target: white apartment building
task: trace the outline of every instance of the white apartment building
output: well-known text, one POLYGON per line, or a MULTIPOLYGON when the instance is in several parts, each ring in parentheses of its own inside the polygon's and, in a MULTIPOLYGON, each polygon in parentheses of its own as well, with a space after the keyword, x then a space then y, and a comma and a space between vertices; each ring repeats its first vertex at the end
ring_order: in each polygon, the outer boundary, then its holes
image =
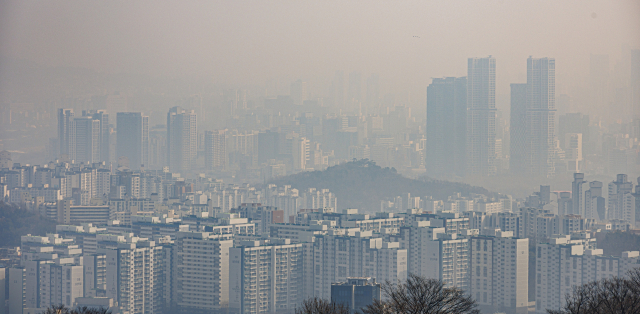
POLYGON ((481 308, 488 312, 498 311, 516 314, 528 312, 528 270, 529 262, 528 239, 512 238, 512 232, 494 231, 494 236, 479 236, 470 238, 470 270, 469 293, 474 298, 481 308))
POLYGON ((232 313, 274 313, 293 312, 300 303, 312 294, 312 269, 313 262, 311 244, 307 243, 291 244, 289 240, 272 243, 260 243, 265 241, 241 241, 238 246, 229 249, 229 308, 232 313))
POLYGON ((616 180, 610 183, 608 187, 608 196, 607 217, 609 220, 618 219, 624 220, 634 225, 636 220, 635 203, 635 198, 633 194, 633 183, 627 180, 627 174, 618 174, 616 180))
POLYGON ((22 313, 24 311, 41 312, 51 305, 62 304, 71 308, 74 304, 76 299, 84 296, 83 263, 82 251, 72 244, 72 239, 64 239, 55 234, 51 234, 46 237, 32 236, 21 236, 21 267, 9 269, 10 295, 9 305, 11 312, 22 313))
POLYGON ((433 241, 426 241, 427 260, 424 264, 426 271, 421 275, 429 278, 438 279, 444 282, 446 286, 457 287, 463 290, 467 290, 469 282, 468 274, 469 268, 469 239, 463 238, 458 238, 457 234, 448 234, 438 234, 438 239, 433 241))
POLYGON ((192 313, 208 313, 219 310, 222 304, 229 303, 229 251, 233 244, 233 234, 213 235, 207 232, 178 232, 175 244, 175 253, 173 258, 174 282, 175 295, 172 303, 179 308, 192 313))
POLYGON ((400 228, 398 234, 390 235, 388 239, 391 242, 398 242, 402 248, 407 250, 408 259, 408 263, 407 267, 408 273, 423 276, 428 273, 428 260, 429 260, 427 248, 429 241, 436 241, 439 234, 445 234, 445 228, 441 227, 431 227, 429 221, 417 221, 412 223, 412 225, 400 228))
POLYGON ((407 273, 407 250, 399 248, 399 244, 383 243, 383 238, 374 238, 371 231, 362 231, 356 229, 346 229, 330 230, 329 234, 317 236, 314 245, 314 271, 313 275, 314 281, 314 296, 321 298, 329 299, 331 295, 331 284, 337 282, 345 282, 348 277, 371 277, 377 274, 383 281, 387 279, 393 281, 406 279, 407 273))
POLYGON ((638 260, 639 252, 624 252, 622 257, 602 256, 602 250, 594 249, 596 242, 582 234, 575 234, 571 236, 555 236, 547 243, 538 244, 536 254, 536 313, 546 313, 546 309, 558 309, 564 306, 564 296, 572 291, 574 286, 584 284, 590 281, 618 276, 624 276, 630 268, 639 267, 638 260))
POLYGON ((119 311, 131 314, 148 314, 161 313, 164 307, 163 292, 165 283, 163 274, 165 269, 162 246, 156 246, 155 242, 142 238, 134 237, 133 234, 120 235, 98 234, 97 238, 98 244, 98 254, 104 254, 106 263, 105 281, 106 287, 106 297, 112 298, 119 306, 119 311))

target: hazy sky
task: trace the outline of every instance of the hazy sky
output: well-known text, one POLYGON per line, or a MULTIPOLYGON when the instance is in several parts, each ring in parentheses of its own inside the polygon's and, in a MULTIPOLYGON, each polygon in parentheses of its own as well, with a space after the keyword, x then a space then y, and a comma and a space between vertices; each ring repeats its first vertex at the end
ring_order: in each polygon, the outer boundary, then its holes
POLYGON ((199 77, 232 84, 263 83, 269 77, 285 81, 300 78, 309 80, 311 86, 328 83, 336 69, 362 71, 365 77, 376 71, 391 91, 408 91, 422 98, 431 77, 466 76, 466 57, 494 55, 497 60, 498 94, 507 94, 510 82, 525 82, 527 56, 556 58, 559 89, 571 83, 568 78, 579 78, 587 74, 590 53, 609 54, 613 68, 624 46, 640 47, 640 1, 538 0, 518 1, 246 1, 0 1, 0 62, 6 62, 6 57, 20 58, 48 65, 76 66, 111 72, 129 72, 171 77, 199 77))

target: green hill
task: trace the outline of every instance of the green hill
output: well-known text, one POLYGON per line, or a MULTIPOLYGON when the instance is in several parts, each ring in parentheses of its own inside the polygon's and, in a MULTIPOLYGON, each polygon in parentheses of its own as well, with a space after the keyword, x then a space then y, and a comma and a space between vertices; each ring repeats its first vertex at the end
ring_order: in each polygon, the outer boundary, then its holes
POLYGON ((11 205, 0 201, 0 247, 20 246, 20 242, 21 236, 29 234, 43 236, 47 233, 55 232, 55 222, 42 217, 36 212, 28 211, 13 205, 11 205))
POLYGON ((269 183, 280 185, 290 185, 298 190, 303 191, 309 188, 328 189, 338 197, 338 209, 357 208, 365 212, 376 212, 380 210, 381 201, 390 198, 410 193, 414 197, 431 196, 435 199, 445 199, 449 196, 459 192, 464 196, 470 193, 489 194, 486 189, 479 187, 474 187, 466 184, 426 179, 422 180, 417 180, 404 177, 396 172, 394 168, 383 168, 366 159, 344 163, 330 167, 323 171, 304 172, 276 179, 269 183))

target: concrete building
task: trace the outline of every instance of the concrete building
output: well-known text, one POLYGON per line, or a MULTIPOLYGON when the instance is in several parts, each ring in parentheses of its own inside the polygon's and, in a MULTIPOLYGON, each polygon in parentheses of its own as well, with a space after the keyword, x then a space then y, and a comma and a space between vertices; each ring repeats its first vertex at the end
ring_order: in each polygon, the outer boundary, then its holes
POLYGON ((528 295, 529 239, 512 238, 512 231, 496 231, 493 236, 479 236, 470 238, 470 271, 469 292, 483 310, 489 312, 522 313, 528 313, 528 295))
POLYGON ((589 183, 589 189, 585 193, 585 218, 592 219, 601 220, 605 220, 607 216, 606 209, 606 204, 605 199, 603 196, 602 186, 603 186, 602 182, 597 181, 593 181, 589 183))
POLYGON ((74 114, 73 109, 62 109, 62 108, 58 110, 57 119, 58 117, 58 131, 57 129, 59 147, 58 156, 66 156, 67 160, 69 159, 72 152, 72 148, 74 144, 74 141, 72 131, 73 120, 74 114))
POLYGON ((98 161, 105 161, 108 165, 110 161, 110 135, 109 118, 109 114, 104 110, 90 110, 84 111, 83 109, 83 117, 89 117, 95 121, 97 120, 99 123, 99 131, 98 142, 99 156, 98 161))
POLYGON ((595 249, 594 244, 585 234, 575 234, 571 236, 556 236, 547 243, 537 244, 536 253, 536 313, 546 313, 547 309, 556 310, 564 306, 564 296, 572 291, 573 287, 592 281, 619 276, 625 276, 629 270, 640 266, 638 262, 640 254, 636 252, 623 252, 621 257, 603 256, 601 249, 595 249))
POLYGON ((175 277, 173 284, 175 291, 172 304, 182 310, 191 313, 207 313, 220 310, 223 305, 229 303, 229 278, 230 270, 229 257, 230 249, 233 245, 232 235, 228 234, 218 235, 213 235, 207 232, 178 232, 175 243, 174 266, 173 266, 175 277))
POLYGON ((627 174, 618 174, 616 180, 608 184, 608 195, 607 218, 608 220, 618 219, 626 221, 634 225, 636 220, 635 202, 635 198, 632 193, 633 191, 633 183, 627 180, 627 174))
POLYGON ((226 147, 227 147, 226 140, 226 130, 215 130, 213 131, 205 131, 205 168, 208 170, 221 169, 225 169, 227 165, 227 161, 228 157, 226 147))
POLYGON ((119 311, 133 314, 162 313, 165 303, 164 297, 165 281, 164 273, 165 267, 162 251, 163 247, 156 245, 154 241, 136 237, 131 234, 118 235, 101 234, 97 235, 98 246, 97 253, 105 256, 106 266, 105 277, 106 297, 111 298, 118 303, 119 311))
POLYGON ((197 149, 197 118, 194 110, 189 111, 185 110, 180 107, 174 107, 169 110, 167 117, 167 161, 170 171, 184 173, 191 170, 196 165, 197 149))
POLYGON ((312 284, 313 260, 311 243, 301 243, 293 244, 287 239, 280 241, 242 241, 235 247, 229 249, 229 310, 233 313, 273 313, 292 312, 307 298, 312 295, 312 284))
POLYGON ((572 209, 570 213, 565 213, 567 214, 580 215, 585 216, 585 198, 584 200, 585 195, 583 186, 587 183, 584 179, 584 173, 574 173, 574 180, 572 184, 572 209))
POLYGON ((332 230, 329 234, 317 236, 313 246, 314 254, 314 296, 329 299, 331 295, 331 284, 337 282, 344 282, 349 277, 375 277, 382 282, 387 280, 394 282, 406 280, 407 276, 407 250, 399 248, 399 244, 387 242, 383 243, 383 239, 372 237, 372 231, 361 231, 357 228, 351 229, 332 230))
POLYGON ((70 148, 70 159, 80 162, 86 162, 90 163, 99 162, 101 158, 100 145, 100 138, 101 132, 99 120, 95 120, 90 117, 79 117, 73 119, 72 125, 72 129, 74 140, 74 146, 70 148))

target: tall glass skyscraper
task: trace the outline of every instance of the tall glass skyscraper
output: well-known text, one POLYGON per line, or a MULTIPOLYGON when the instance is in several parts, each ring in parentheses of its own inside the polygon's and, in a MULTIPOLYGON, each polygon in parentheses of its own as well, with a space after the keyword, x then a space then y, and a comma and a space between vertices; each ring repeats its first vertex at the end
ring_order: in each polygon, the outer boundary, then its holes
POLYGON ((467 140, 466 151, 467 161, 466 172, 471 175, 490 176, 495 176, 497 171, 496 162, 496 152, 495 148, 496 140, 496 118, 495 95, 495 58, 491 57, 485 58, 468 58, 467 92, 467 140))
POLYGON ((525 160, 527 173, 533 175, 552 176, 555 172, 555 168, 553 160, 555 152, 555 59, 551 58, 531 58, 530 56, 527 60, 527 90, 526 135, 527 139, 525 160))
POLYGON ((527 140, 526 136, 527 132, 526 128, 527 106, 527 84, 511 84, 510 97, 510 166, 510 173, 520 175, 526 173, 525 159, 527 148, 527 140))
POLYGON ((148 163, 148 149, 149 145, 148 136, 148 117, 139 112, 119 112, 116 119, 117 121, 116 152, 119 163, 123 161, 122 157, 126 157, 128 161, 130 170, 139 170, 148 163))
POLYGON ((167 117, 167 160, 169 167, 172 172, 185 172, 190 170, 196 164, 197 148, 197 119, 194 110, 187 111, 179 107, 174 107, 169 110, 167 117))
POLYGON ((426 161, 426 168, 429 175, 442 177, 449 176, 464 176, 466 160, 467 96, 467 78, 446 77, 448 78, 435 78, 427 89, 426 161))

